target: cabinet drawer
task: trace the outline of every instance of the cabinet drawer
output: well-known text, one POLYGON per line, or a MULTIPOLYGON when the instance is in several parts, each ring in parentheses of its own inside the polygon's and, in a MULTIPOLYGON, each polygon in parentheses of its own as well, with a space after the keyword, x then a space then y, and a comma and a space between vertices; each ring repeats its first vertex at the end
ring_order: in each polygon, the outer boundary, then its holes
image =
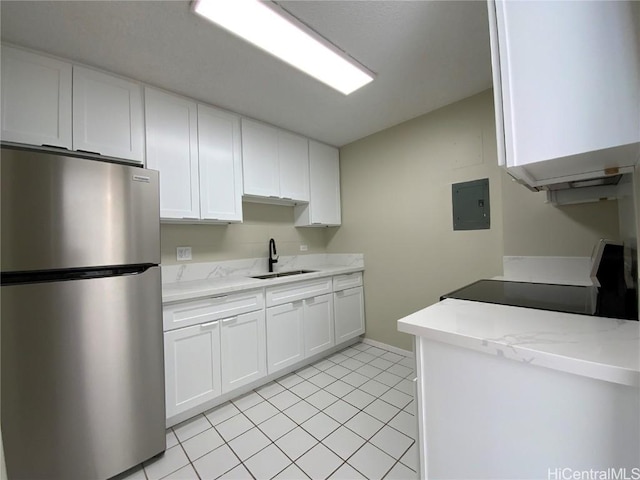
POLYGON ((296 301, 311 297, 327 294, 332 292, 332 278, 325 278, 316 280, 308 281, 268 288, 266 290, 266 303, 268 307, 296 301))
POLYGON ((363 283, 362 278, 362 272, 357 272, 349 274, 334 276, 333 279, 333 291, 336 291, 362 286, 363 283))
POLYGON ((204 323, 253 311, 263 309, 264 307, 264 296, 261 290, 248 292, 214 297, 204 300, 180 303, 163 307, 163 326, 165 332, 174 329, 197 324, 204 323))

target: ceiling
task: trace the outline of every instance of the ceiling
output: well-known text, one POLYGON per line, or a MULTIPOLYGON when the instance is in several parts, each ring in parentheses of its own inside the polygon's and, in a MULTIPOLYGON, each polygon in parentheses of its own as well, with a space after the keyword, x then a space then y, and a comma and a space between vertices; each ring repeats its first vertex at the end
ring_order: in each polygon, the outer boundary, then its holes
POLYGON ((486 1, 279 1, 281 6, 377 74, 375 81, 346 97, 193 14, 188 1, 11 1, 1 0, 1 40, 59 56, 161 87, 304 135, 336 146, 340 146, 487 89, 492 85, 486 1))

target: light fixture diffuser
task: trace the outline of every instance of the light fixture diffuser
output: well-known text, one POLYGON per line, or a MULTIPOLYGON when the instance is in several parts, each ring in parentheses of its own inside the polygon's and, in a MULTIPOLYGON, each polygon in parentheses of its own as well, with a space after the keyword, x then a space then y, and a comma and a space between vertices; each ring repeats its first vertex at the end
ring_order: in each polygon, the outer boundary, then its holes
POLYGON ((302 26, 296 24, 294 19, 280 14, 259 0, 195 0, 193 6, 195 12, 231 32, 346 95, 373 81, 373 75, 361 66, 357 65, 338 53, 335 48, 315 37, 302 26))

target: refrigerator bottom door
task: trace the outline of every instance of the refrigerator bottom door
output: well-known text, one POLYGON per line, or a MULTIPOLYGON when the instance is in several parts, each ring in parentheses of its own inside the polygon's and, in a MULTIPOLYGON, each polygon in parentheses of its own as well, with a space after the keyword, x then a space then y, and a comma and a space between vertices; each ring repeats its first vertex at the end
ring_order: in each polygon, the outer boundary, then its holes
POLYGON ((1 288, 1 409, 2 432, 8 476, 12 479, 107 479, 165 450, 165 417, 160 268, 156 266, 136 275, 8 286, 1 288))

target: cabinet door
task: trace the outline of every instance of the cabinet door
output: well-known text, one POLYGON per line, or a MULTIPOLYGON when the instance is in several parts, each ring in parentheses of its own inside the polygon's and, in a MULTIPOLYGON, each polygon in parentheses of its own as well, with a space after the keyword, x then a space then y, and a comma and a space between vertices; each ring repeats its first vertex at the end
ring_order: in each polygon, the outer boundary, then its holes
POLYGON ((241 386, 252 382, 266 375, 267 371, 266 362, 266 345, 265 314, 264 310, 253 312, 222 320, 221 337, 222 392, 225 393, 241 386))
POLYGON ((278 130, 263 124, 244 119, 242 119, 242 143, 244 194, 266 197, 280 197, 278 150, 278 130))
POLYGON ((304 306, 302 301, 269 308, 266 311, 267 345, 267 361, 269 374, 288 366, 296 363, 304 359, 305 355, 303 329, 303 324, 304 306))
POLYGON ((336 343, 338 344, 364 333, 365 329, 364 302, 363 291, 362 286, 350 289, 342 290, 334 293, 334 318, 336 343))
POLYGON ((166 396, 166 414, 168 418, 213 399, 221 394, 220 347, 220 329, 219 320, 208 323, 164 333, 166 396))
POLYGON ((72 149, 72 64, 2 45, 1 52, 2 141, 6 141, 37 145, 49 145, 72 149))
POLYGON ((309 205, 296 206, 294 210, 295 226, 336 226, 341 224, 340 191, 339 156, 339 149, 310 140, 309 145, 310 191, 309 205))
POLYGON ((242 169, 240 123, 239 117, 216 109, 198 104, 198 139, 200 207, 200 215, 202 219, 235 222, 242 222, 242 169))
POLYGON ((197 122, 197 110, 195 102, 149 88, 145 88, 146 137, 147 151, 147 167, 160 171, 160 216, 164 219, 200 219, 199 201, 197 122))
POLYGON ((144 163, 144 140, 142 88, 139 84, 89 69, 75 66, 73 70, 73 149, 133 160, 144 163))
POLYGON ((285 199, 289 199, 301 201, 309 201, 309 166, 308 141, 306 138, 283 131, 280 131, 278 135, 278 150, 280 181, 280 196, 285 199))
POLYGON ((635 165, 640 139, 640 58, 637 43, 637 13, 633 9, 633 2, 527 2, 491 1, 489 5, 495 90, 499 156, 515 175, 534 186, 569 179, 578 175, 595 176, 603 175, 605 168, 635 165))
POLYGON ((334 332, 333 309, 333 294, 329 294, 311 298, 304 301, 304 344, 305 358, 321 352, 335 345, 334 332))

